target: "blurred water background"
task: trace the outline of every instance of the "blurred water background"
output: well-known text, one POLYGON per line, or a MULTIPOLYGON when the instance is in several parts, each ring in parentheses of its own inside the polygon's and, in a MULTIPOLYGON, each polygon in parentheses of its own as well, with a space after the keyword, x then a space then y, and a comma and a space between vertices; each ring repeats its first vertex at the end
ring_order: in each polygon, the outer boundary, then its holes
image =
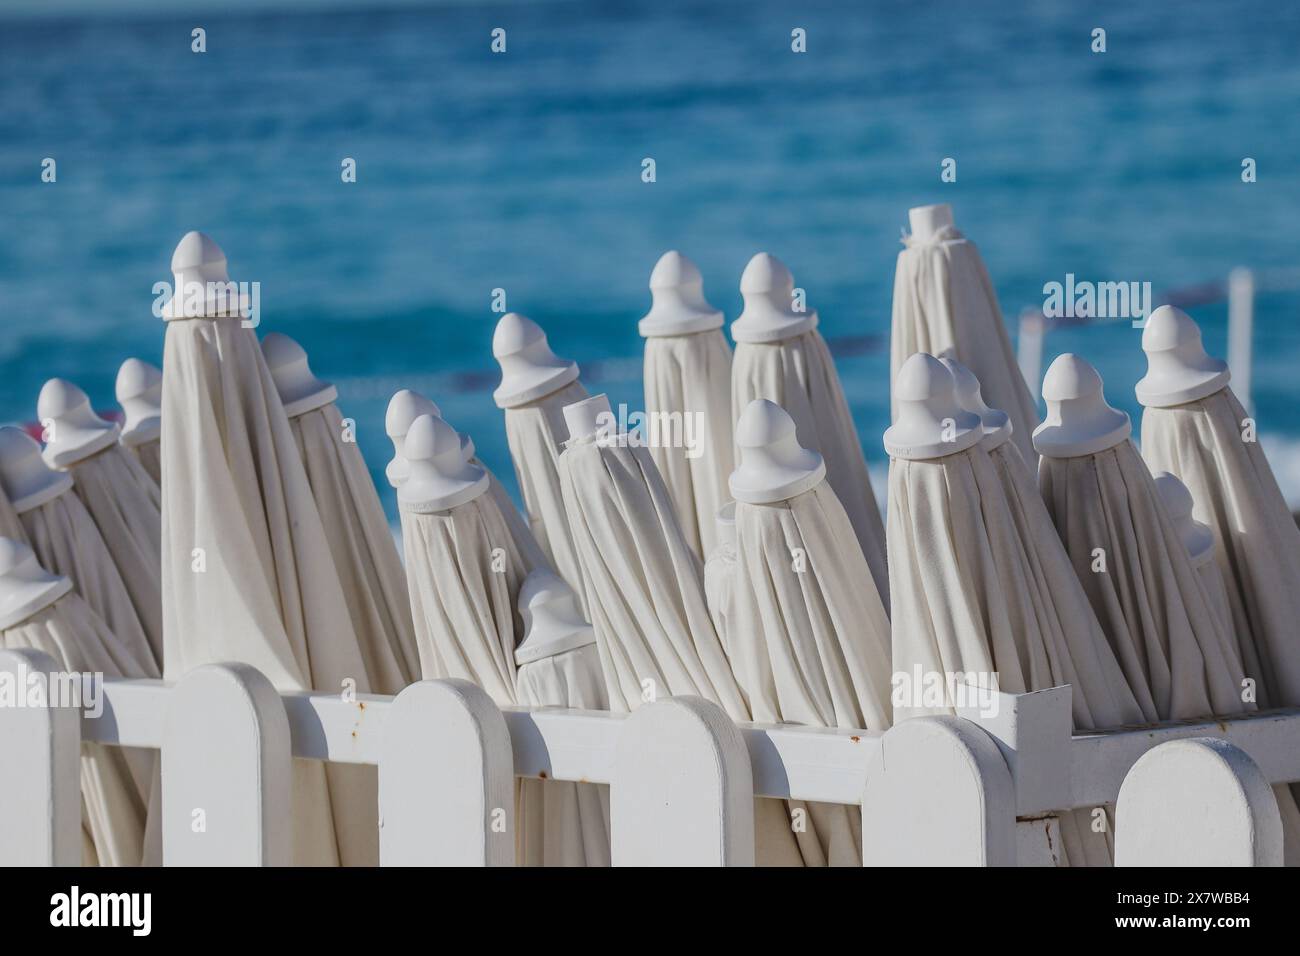
MULTIPOLYGON (((1300 6, 1191 0, 1173 4, 1034 2, 551 2, 474 4, 238 2, 176 10, 162 2, 71 4, 10 0, 0 10, 0 420, 31 421, 42 381, 56 374, 77 381, 108 409, 117 365, 132 354, 160 364, 164 326, 149 310, 177 239, 190 228, 208 232, 227 250, 233 279, 261 282, 262 327, 300 339, 318 375, 335 382, 391 513, 383 416, 388 395, 403 385, 426 391, 512 486, 501 415, 492 403, 491 290, 505 288, 509 307, 541 321, 557 352, 580 360, 588 387, 641 407, 639 318, 648 306, 647 275, 661 252, 678 247, 701 265, 708 297, 734 319, 741 268, 761 248, 784 259, 822 318, 874 470, 886 465, 878 437, 888 423, 888 335, 894 263, 908 206, 946 200, 983 251, 1010 323, 1023 306, 1041 307, 1046 281, 1149 281, 1160 292, 1221 280, 1233 265, 1284 271, 1297 263, 1300 6), (489 52, 492 28, 507 29, 507 54, 489 52), (957 159, 957 183, 939 182, 942 158, 957 159), (1092 27, 1107 29, 1107 53, 1090 52, 1092 27), (807 29, 807 54, 790 52, 792 28, 807 29), (40 182, 42 158, 57 159, 57 184, 40 182), (1258 161, 1258 183, 1241 182, 1242 157, 1258 161), (191 53, 192 27, 207 29, 207 53, 191 53), (358 182, 340 182, 342 158, 356 158, 358 182), (657 183, 641 182, 642 158, 657 160, 657 183)), ((1300 497, 1300 343, 1293 290, 1263 291, 1257 299, 1254 398, 1261 433, 1294 502, 1300 497)), ((1111 402, 1137 415, 1132 386, 1144 369, 1138 331, 1123 322, 1050 332, 1044 357, 1079 350, 1102 370, 1111 402)), ((1225 353, 1226 306, 1215 301, 1194 308, 1212 353, 1225 353)))

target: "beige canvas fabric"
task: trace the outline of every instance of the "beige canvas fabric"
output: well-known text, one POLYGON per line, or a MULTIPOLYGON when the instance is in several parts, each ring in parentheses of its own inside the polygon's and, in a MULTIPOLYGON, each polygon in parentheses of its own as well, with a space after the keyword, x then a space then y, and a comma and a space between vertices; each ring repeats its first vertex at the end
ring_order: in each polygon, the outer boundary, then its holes
POLYGON ((161 661, 156 655, 137 608, 98 527, 77 495, 68 490, 19 516, 39 564, 52 573, 68 577, 78 593, 133 657, 146 667, 146 676, 157 677, 162 675, 161 661))
MULTIPOLYGON (((83 865, 120 866, 161 865, 161 807, 156 753, 83 742, 80 772, 82 795, 83 865)), ((76 593, 71 591, 42 610, 3 631, 3 646, 7 649, 34 649, 50 655, 62 670, 116 677, 139 678, 157 676, 152 663, 135 657, 76 593)))
MULTIPOLYGON (((329 544, 293 434, 252 329, 243 327, 238 317, 170 319, 167 324, 164 359, 162 438, 164 485, 162 490, 163 598, 166 673, 173 679, 204 663, 235 660, 257 667, 278 689, 367 690, 371 689, 329 544)), ((373 768, 298 760, 293 771, 293 859, 298 865, 375 864, 378 858, 376 777, 373 768)), ((194 233, 177 249, 179 257, 194 233)))
POLYGON ((796 422, 800 445, 820 453, 825 458, 828 479, 849 518, 880 594, 888 593, 884 525, 871 486, 866 461, 829 349, 816 328, 782 341, 770 343, 737 342, 732 369, 731 409, 734 422, 753 399, 764 398, 784 408, 796 422))
POLYGON ((1151 469, 1173 471, 1187 486, 1195 500, 1194 517, 1214 530, 1216 563, 1226 590, 1232 628, 1240 644, 1246 674, 1256 679, 1261 707, 1300 706, 1300 534, 1259 443, 1242 439, 1251 436, 1245 421, 1250 417, 1228 387, 1205 398, 1173 407, 1146 407, 1142 420, 1142 455, 1151 469))
MULTIPOLYGON (((519 548, 493 495, 485 493, 474 499, 441 512, 421 513, 402 505, 406 566, 423 676, 427 678, 459 678, 477 683, 502 707, 532 701, 561 704, 591 699, 591 678, 581 675, 578 660, 556 661, 550 669, 541 668, 527 683, 529 699, 522 699, 516 685, 515 646, 523 631, 517 605, 519 588, 535 566, 519 548)), ((517 781, 516 860, 522 865, 603 865, 599 836, 607 831, 608 809, 596 793, 567 782, 517 781)))
POLYGON ((331 402, 290 419, 290 425, 305 467, 312 494, 321 519, 373 692, 392 695, 419 678, 420 668, 404 569, 371 477, 355 441, 345 441, 343 419, 336 405, 331 402))
POLYGON ((731 351, 720 328, 686 335, 649 337, 645 341, 643 378, 646 410, 651 416, 660 415, 660 437, 650 444, 650 453, 664 480, 688 543, 702 560, 711 553, 716 543, 715 513, 729 498, 726 482, 734 463, 730 401, 731 351), (678 416, 679 425, 670 425, 665 416, 678 416), (692 449, 685 446, 687 438, 696 443, 692 449))
MULTIPOLYGON (((825 479, 814 488, 784 501, 768 504, 736 503, 737 563, 731 620, 731 663, 756 722, 788 722, 810 726, 855 728, 881 733, 891 725, 890 684, 890 623, 843 508, 825 479)), ((806 805, 811 825, 798 837, 803 858, 811 865, 861 866, 862 862, 861 819, 858 807, 812 803, 806 805)))
POLYGON ((553 568, 575 592, 581 605, 586 607, 577 555, 563 504, 558 467, 558 462, 567 433, 563 418, 562 407, 589 397, 581 382, 574 381, 542 399, 523 405, 504 409, 507 440, 524 506, 533 535, 553 568))
POLYGON ((918 351, 938 356, 950 353, 971 370, 980 381, 986 402, 1011 416, 1014 440, 1028 463, 1037 461, 1031 438, 1039 420, 1035 401, 1019 370, 992 282, 976 245, 950 224, 923 238, 908 236, 897 260, 893 297, 891 339, 891 388, 904 361, 918 351))
POLYGON ((130 451, 117 443, 75 464, 68 469, 74 480, 73 490, 94 521, 127 590, 156 660, 163 660, 161 573, 161 490, 130 451))
POLYGON ((735 605, 735 578, 737 573, 738 559, 735 545, 730 543, 719 543, 704 564, 703 579, 707 608, 724 653, 730 655, 729 641, 735 605))
POLYGON ((28 539, 24 528, 4 488, 0 485, 0 537, 5 537, 26 543, 28 539))
POLYGON ((1075 570, 1132 688, 1146 684, 1160 720, 1238 713, 1254 708, 1241 700, 1243 672, 1231 634, 1218 625, 1201 582, 1170 519, 1159 499, 1151 475, 1130 439, 1109 449, 1075 458, 1041 458, 1038 485, 1075 570), (1098 547, 1104 551, 1105 571, 1094 570, 1099 564, 1098 547))
POLYGON ((131 446, 129 450, 134 454, 148 475, 161 487, 162 480, 161 475, 161 444, 158 438, 131 446))
MULTIPOLYGON (((611 710, 627 712, 658 696, 694 694, 720 705, 735 720, 750 720, 750 714, 713 627, 704 598, 700 561, 687 543, 663 481, 647 449, 588 437, 570 438, 559 462, 565 504, 579 558, 611 710)), ((759 865, 800 865, 802 861, 784 805, 760 798, 755 804, 756 856, 759 865)))

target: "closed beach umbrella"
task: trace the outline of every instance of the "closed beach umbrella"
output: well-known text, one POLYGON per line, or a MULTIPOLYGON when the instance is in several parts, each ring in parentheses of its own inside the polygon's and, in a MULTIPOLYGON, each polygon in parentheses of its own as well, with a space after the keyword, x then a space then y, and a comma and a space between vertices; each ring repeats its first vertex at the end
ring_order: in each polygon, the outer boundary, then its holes
POLYGON ((759 253, 748 264, 740 280, 745 308, 730 328, 736 345, 732 373, 731 409, 734 421, 754 399, 763 398, 780 405, 795 420, 800 445, 824 456, 829 483, 845 508, 880 594, 888 593, 884 527, 871 487, 865 457, 837 374, 825 341, 817 330, 818 312, 796 309, 793 277, 785 265, 768 253, 759 253))
POLYGON ((73 587, 133 657, 149 665, 149 676, 161 676, 161 661, 156 657, 145 627, 101 533, 79 497, 73 492, 74 480, 69 473, 53 471, 44 461, 38 444, 20 428, 0 427, 0 483, 11 501, 40 565, 53 573, 72 579, 73 587))
MULTIPOLYGON (((609 710, 594 633, 579 611, 576 598, 569 586, 550 569, 540 568, 530 573, 519 590, 518 604, 524 627, 524 638, 515 651, 518 703, 534 707, 551 706, 589 710, 609 710)), ((540 856, 549 866, 610 866, 610 851, 608 787, 598 785, 551 781, 544 785, 544 812, 539 828, 524 827, 524 835, 541 831, 545 840, 540 856)))
POLYGON ((508 445, 529 524, 549 563, 576 593, 582 607, 586 607, 578 558, 563 503, 558 468, 559 457, 568 436, 562 409, 589 396, 579 379, 577 363, 553 355, 543 330, 533 321, 516 313, 508 313, 498 322, 493 339, 493 353, 502 370, 502 379, 492 397, 504 414, 508 445))
MULTIPOLYGON (((892 312, 891 349, 891 386, 895 385, 902 365, 913 353, 951 354, 970 369, 981 384, 986 401, 1008 414, 1013 426, 1012 436, 1027 463, 1034 464, 1036 457, 1030 438, 1039 421, 1035 401, 1019 370, 991 280, 977 246, 954 227, 951 205, 941 204, 909 209, 910 233, 897 259, 892 312)), ((892 414, 896 419, 899 410, 895 401, 892 414)))
POLYGON ((156 367, 137 358, 129 358, 120 366, 115 385, 116 398, 124 413, 124 420, 121 427, 120 442, 136 455, 144 469, 157 484, 161 485, 161 451, 160 446, 161 424, 162 372, 156 367))
MULTIPOLYGON (((788 722, 809 726, 854 728, 883 733, 891 723, 890 682, 890 623, 842 505, 829 485, 822 456, 799 445, 794 420, 770 400, 757 399, 744 410, 735 429, 740 461, 728 484, 735 499, 736 555, 730 651, 731 663, 754 720, 765 723, 788 722)), ((810 804, 811 827, 799 837, 804 858, 811 863, 859 866, 862 861, 860 816, 853 807, 810 804)))
POLYGON ((12 503, 4 487, 4 483, 0 479, 0 536, 23 542, 27 541, 26 532, 12 503))
POLYGON ((1195 502, 1194 516, 1213 531, 1215 556, 1227 593, 1233 627, 1241 647, 1245 672, 1256 681, 1261 707, 1300 706, 1300 534, 1255 433, 1255 423, 1231 390, 1226 364, 1205 354, 1199 328, 1184 312, 1164 305, 1150 315, 1141 337, 1149 369, 1135 390, 1142 405, 1142 455, 1152 470, 1173 472, 1186 484, 1195 502))
POLYGON ((1224 628, 1232 633, 1233 622, 1226 589, 1215 559, 1214 533, 1209 526, 1194 519, 1194 500, 1186 485, 1170 472, 1160 472, 1153 475, 1157 490, 1202 582, 1211 608, 1224 628))
MULTIPOLYGON (((577 549, 611 710, 625 713, 661 696, 696 695, 720 705, 734 720, 750 720, 750 713, 713 626, 704 596, 700 561, 687 542, 661 476, 647 450, 632 437, 617 432, 607 396, 598 395, 566 407, 564 413, 569 438, 559 464, 565 505, 577 549)), ((784 807, 773 800, 756 801, 756 858, 761 865, 802 863, 784 807)))
POLYGON ((1147 686, 1159 720, 1239 713, 1255 707, 1242 701, 1243 674, 1233 638, 1214 615, 1203 586, 1171 518, 1159 498, 1155 482, 1131 440, 1129 416, 1106 403, 1100 374, 1082 358, 1068 353, 1056 358, 1044 378, 1043 393, 1049 412, 1033 436, 1040 459, 1039 483, 1046 505, 1079 578, 1131 687, 1147 686))
POLYGON ((297 443, 345 597, 373 692, 394 695, 418 678, 420 671, 403 566, 373 483, 355 440, 355 423, 346 424, 336 404, 337 390, 311 373, 306 353, 296 341, 280 333, 269 333, 262 343, 262 349, 297 443))
POLYGON ((37 408, 47 441, 43 455, 50 467, 69 472, 74 480, 73 490, 94 521, 130 595, 156 660, 163 661, 163 634, 161 580, 161 491, 136 457, 119 443, 120 427, 97 416, 82 389, 62 379, 50 379, 41 390, 37 408))
POLYGON ((705 300, 700 269, 678 251, 669 251, 660 258, 650 276, 651 308, 637 326, 645 340, 643 377, 646 409, 653 437, 648 446, 677 510, 682 529, 693 549, 704 559, 711 553, 716 542, 716 510, 729 499, 726 484, 734 462, 730 400, 731 350, 722 332, 723 315, 705 300))
POLYGON ((715 517, 715 545, 704 565, 704 586, 708 610, 723 649, 729 655, 728 635, 730 630, 729 622, 734 612, 734 586, 737 564, 735 520, 735 501, 730 501, 718 510, 715 517))
MULTIPOLYGON (((103 621, 73 591, 69 578, 46 572, 25 543, 0 537, 0 645, 10 650, 35 649, 51 656, 60 671, 109 677, 143 678, 157 675, 152 663, 138 659, 110 633, 103 621)), ((82 801, 83 865, 124 866, 160 864, 157 818, 150 820, 151 810, 158 810, 155 778, 156 755, 149 752, 83 742, 80 769, 82 801)))
MULTIPOLYGON (((398 489, 409 588, 423 677, 468 679, 484 689, 499 706, 518 705, 515 651, 524 630, 517 602, 524 580, 535 567, 518 547, 493 494, 486 469, 469 461, 461 437, 442 418, 420 414, 403 436, 407 475, 398 489)), ((516 781, 516 858, 521 865, 546 865, 545 798, 541 781, 516 781)), ((582 846, 580 833, 572 835, 573 845, 582 846)), ((572 799, 572 787, 563 791, 572 799)))
MULTIPOLYGON (((241 302, 228 295, 200 293, 230 286, 224 254, 210 238, 193 231, 182 239, 172 259, 176 293, 164 309, 165 334, 162 431, 164 485, 162 502, 163 594, 166 675, 174 680, 201 664, 235 660, 258 668, 279 690, 369 691, 369 683, 329 544, 291 427, 241 302)), ((378 856, 376 775, 372 767, 295 759, 293 781, 293 860, 307 865, 375 864, 378 856)))
MULTIPOLYGON (((442 418, 439 408, 433 401, 409 389, 401 389, 390 400, 385 421, 386 431, 394 448, 394 455, 386 467, 386 475, 393 488, 399 488, 410 471, 405 455, 405 437, 412 423, 422 414, 442 418)), ((539 566, 549 563, 524 518, 514 504, 505 488, 490 469, 478 458, 472 438, 463 432, 459 437, 465 455, 470 464, 483 469, 488 476, 489 492, 496 502, 516 547, 527 559, 530 567, 539 566)))

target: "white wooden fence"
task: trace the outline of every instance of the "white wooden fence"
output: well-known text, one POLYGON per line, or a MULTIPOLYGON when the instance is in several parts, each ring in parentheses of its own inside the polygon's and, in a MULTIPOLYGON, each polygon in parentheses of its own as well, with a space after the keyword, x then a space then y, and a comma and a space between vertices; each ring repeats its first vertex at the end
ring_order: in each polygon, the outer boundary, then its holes
MULTIPOLYGON (((643 706, 631 715, 555 709, 498 708, 479 688, 461 681, 423 681, 390 697, 276 692, 256 669, 233 663, 199 668, 178 682, 106 680, 103 715, 93 719, 67 707, 0 705, 0 864, 75 865, 80 862, 79 742, 161 749, 164 861, 167 865, 269 865, 289 862, 290 756, 378 766, 381 863, 385 865, 511 865, 515 841, 492 824, 512 804, 515 776, 610 784, 613 852, 615 865, 753 865, 753 796, 861 805, 867 865, 1047 865, 1061 846, 1055 818, 1066 809, 1116 807, 1118 865, 1279 865, 1282 827, 1270 784, 1300 780, 1300 710, 1072 736, 1069 688, 983 699, 957 717, 914 717, 883 733, 733 723, 716 706, 696 698, 672 698, 643 706), (207 829, 194 832, 193 809, 203 808, 207 829)), ((0 672, 21 689, 30 673, 52 673, 51 659, 31 651, 0 651, 0 672)))

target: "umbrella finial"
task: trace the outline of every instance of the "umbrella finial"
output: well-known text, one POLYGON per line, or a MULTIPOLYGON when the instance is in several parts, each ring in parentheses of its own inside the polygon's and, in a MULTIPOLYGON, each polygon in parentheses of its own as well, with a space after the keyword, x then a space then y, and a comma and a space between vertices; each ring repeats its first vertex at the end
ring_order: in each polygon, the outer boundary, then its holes
POLYGON ((31 549, 26 543, 0 536, 0 631, 24 622, 71 590, 72 585, 69 578, 49 573, 39 565, 31 549))
POLYGON ((387 407, 385 419, 385 430, 393 446, 394 455, 386 467, 386 475, 392 487, 397 488, 405 481, 410 470, 404 451, 405 440, 411 425, 419 416, 426 414, 441 417, 441 412, 436 403, 424 396, 409 389, 401 389, 392 396, 387 407))
POLYGON ((983 444, 986 450, 992 450, 1010 438, 1013 428, 1009 415, 1004 411, 992 408, 983 401, 979 379, 964 365, 951 355, 940 355, 940 360, 953 376, 956 399, 963 409, 978 416, 981 420, 983 432, 983 444))
POLYGON ((115 396, 124 413, 125 418, 121 432, 121 439, 127 446, 134 446, 156 439, 159 435, 161 422, 162 372, 155 366, 134 357, 124 361, 120 367, 115 383, 115 396))
POLYGON ((499 408, 512 408, 542 399, 577 379, 579 375, 578 363, 557 357, 550 348, 546 334, 538 324, 525 316, 512 312, 503 316, 498 323, 493 338, 493 354, 502 369, 502 381, 492 395, 499 408))
POLYGON ((737 501, 749 504, 766 504, 787 500, 813 488, 825 478, 826 464, 818 452, 800 446, 796 424, 789 414, 777 404, 765 399, 754 399, 743 411, 736 425, 735 440, 739 455, 739 465, 729 476, 729 489, 737 501))
POLYGON ((1115 446, 1127 439, 1131 432, 1131 424, 1127 414, 1106 403, 1101 376, 1091 364, 1076 354, 1064 353, 1053 362, 1044 377, 1042 394, 1047 406, 1047 417, 1034 431, 1034 447, 1040 455, 1055 458, 1067 458, 1093 454, 1115 446))
POLYGON ((53 470, 46 463, 42 456, 40 447, 35 440, 22 429, 12 426, 0 427, 0 481, 16 512, 20 514, 33 509, 67 491, 73 486, 73 480, 70 474, 53 470))
POLYGON ((489 489, 489 477, 485 469, 471 463, 466 457, 460 435, 441 418, 430 414, 421 414, 411 425, 405 437, 405 453, 410 472, 398 490, 399 506, 405 510, 420 513, 445 511, 473 500, 489 489))
POLYGON ((582 617, 573 590, 557 575, 547 568, 539 568, 528 574, 520 588, 518 606, 523 622, 525 636, 515 650, 516 664, 522 665, 595 643, 596 637, 590 624, 582 617))
POLYGON ((909 224, 913 240, 919 242, 930 241, 946 228, 955 228, 951 204, 941 203, 911 208, 908 212, 909 224))
POLYGON ((175 249, 171 262, 173 277, 173 295, 163 309, 163 319, 207 317, 240 316, 245 314, 249 303, 247 294, 240 290, 229 278, 226 256, 218 244, 203 232, 191 231, 184 235, 175 249))
POLYGON ((721 328, 724 321, 722 313, 709 304, 704 295, 702 275, 694 262, 676 250, 671 250, 660 257, 650 276, 649 287, 652 294, 652 307, 638 323, 639 333, 644 337, 685 335, 721 328))
POLYGON ((983 437, 982 421, 978 415, 964 409, 958 401, 954 376, 942 362, 927 353, 918 352, 906 360, 899 369, 894 388, 894 396, 898 411, 897 420, 884 433, 883 444, 890 457, 911 460, 926 460, 943 457, 965 450, 979 443, 983 437))
POLYGON ((1230 376, 1226 362, 1208 355, 1203 347, 1201 331, 1195 321, 1183 311, 1171 305, 1162 305, 1149 316, 1144 327, 1141 342, 1148 364, 1147 375, 1136 384, 1135 391, 1139 402, 1145 407, 1169 407, 1205 398, 1227 386, 1230 376))
POLYGON ((85 392, 73 383, 61 378, 53 378, 46 382, 38 396, 37 413, 48 439, 44 452, 45 459, 51 467, 65 469, 116 443, 120 429, 118 425, 102 418, 95 413, 85 392))
POLYGON ((615 437, 617 432, 617 424, 607 395, 602 393, 568 405, 563 408, 563 414, 570 441, 586 438, 605 440, 615 437))
POLYGON ((1153 475, 1158 494, 1173 522, 1194 564, 1198 569, 1214 557, 1214 531, 1207 525, 1193 519, 1194 500, 1190 491, 1182 481, 1170 472, 1163 471, 1153 475))
POLYGON ((717 510, 715 516, 715 524, 717 531, 717 538, 719 546, 729 546, 735 549, 736 543, 735 514, 736 503, 734 500, 726 503, 717 510))
POLYGON ((790 271, 780 260, 766 252, 760 252, 749 261, 741 277, 740 288, 744 301, 742 313, 731 325, 732 338, 737 342, 759 343, 783 341, 813 329, 817 326, 818 316, 815 310, 806 310, 801 299, 796 305, 793 276, 790 271))
POLYGON ((271 332, 261 341, 261 349, 287 416, 293 418, 337 400, 337 390, 335 386, 316 377, 310 369, 307 353, 297 341, 283 333, 271 332))

